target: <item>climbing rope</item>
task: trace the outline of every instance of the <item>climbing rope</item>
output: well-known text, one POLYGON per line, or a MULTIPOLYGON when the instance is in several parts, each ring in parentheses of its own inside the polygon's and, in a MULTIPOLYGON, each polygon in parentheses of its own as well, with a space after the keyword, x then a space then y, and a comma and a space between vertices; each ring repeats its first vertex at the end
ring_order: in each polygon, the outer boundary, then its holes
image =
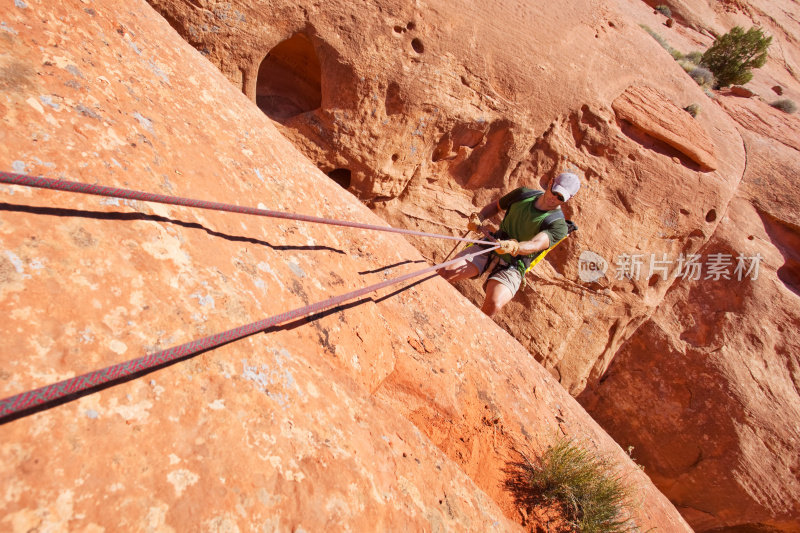
POLYGON ((35 389, 0 400, 0 424, 30 413, 37 408, 61 400, 66 400, 88 390, 140 374, 183 358, 188 357, 284 323, 318 313, 389 286, 394 285, 494 250, 497 245, 487 241, 476 241, 454 237, 347 222, 330 220, 258 209, 158 195, 108 187, 8 173, 0 171, 0 182, 100 195, 197 207, 330 224, 426 236, 441 237, 491 245, 460 257, 315 303, 292 310, 243 326, 203 338, 35 389))
POLYGON ((487 253, 497 248, 497 245, 439 264, 435 265, 360 289, 292 310, 237 328, 196 340, 139 358, 134 359, 0 400, 0 424, 13 415, 113 381, 117 381, 188 356, 231 342, 292 320, 315 314, 378 290, 448 266, 463 260, 487 253))
POLYGON ((338 220, 257 208, 164 195, 64 180, 59 180, 41 177, 0 171, 0 183, 56 190, 124 199, 135 200, 246 214, 299 221, 410 235, 455 240, 479 244, 492 244, 484 240, 473 240, 460 237, 403 229, 338 220))

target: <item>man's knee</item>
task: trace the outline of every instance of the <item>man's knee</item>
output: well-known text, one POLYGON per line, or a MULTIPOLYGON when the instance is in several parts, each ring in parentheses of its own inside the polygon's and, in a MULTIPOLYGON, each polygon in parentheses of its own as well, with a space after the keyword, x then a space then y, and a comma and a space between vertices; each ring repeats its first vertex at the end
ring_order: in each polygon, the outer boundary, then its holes
POLYGON ((512 299, 514 295, 514 292, 503 284, 493 279, 490 279, 486 288, 486 296, 481 310, 490 317, 494 315, 512 299))
POLYGON ((481 309, 484 313, 490 317, 494 316, 498 312, 508 303, 508 300, 498 300, 487 297, 481 309))

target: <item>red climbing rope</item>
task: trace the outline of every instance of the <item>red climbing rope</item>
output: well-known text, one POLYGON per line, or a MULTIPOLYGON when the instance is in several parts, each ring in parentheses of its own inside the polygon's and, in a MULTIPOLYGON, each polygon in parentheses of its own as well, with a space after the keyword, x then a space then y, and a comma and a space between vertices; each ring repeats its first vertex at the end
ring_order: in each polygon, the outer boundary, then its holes
POLYGON ((236 205, 143 192, 139 191, 90 184, 0 171, 0 183, 26 186, 110 197, 192 207, 212 210, 223 211, 308 222, 387 232, 426 237, 430 237, 461 241, 479 244, 492 244, 487 241, 466 239, 461 237, 438 234, 332 219, 236 205))
POLYGON ((13 415, 85 390, 128 377, 158 366, 231 342, 292 320, 314 314, 384 288, 456 263, 466 258, 470 259, 496 249, 497 245, 439 264, 435 265, 316 303, 297 308, 250 324, 196 340, 158 352, 124 362, 0 400, 0 423, 13 415))
POLYGON ((313 217, 204 201, 180 198, 87 184, 4 172, 0 171, 0 182, 35 187, 195 207, 344 226, 358 228, 444 238, 491 245, 460 257, 316 303, 285 312, 253 323, 144 356, 9 397, 0 401, 0 423, 4 423, 36 408, 100 386, 120 380, 253 334, 298 318, 306 317, 392 285, 398 284, 410 279, 489 252, 498 247, 493 243, 407 230, 313 217))

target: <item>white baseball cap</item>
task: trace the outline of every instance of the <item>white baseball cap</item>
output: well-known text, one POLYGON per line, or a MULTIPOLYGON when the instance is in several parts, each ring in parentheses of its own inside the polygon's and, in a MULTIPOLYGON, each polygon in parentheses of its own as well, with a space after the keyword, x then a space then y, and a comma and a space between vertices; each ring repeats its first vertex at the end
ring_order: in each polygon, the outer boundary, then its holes
POLYGON ((560 174, 555 178, 551 187, 551 191, 560 193, 564 197, 564 201, 568 200, 577 193, 580 187, 580 178, 575 174, 567 172, 560 174))

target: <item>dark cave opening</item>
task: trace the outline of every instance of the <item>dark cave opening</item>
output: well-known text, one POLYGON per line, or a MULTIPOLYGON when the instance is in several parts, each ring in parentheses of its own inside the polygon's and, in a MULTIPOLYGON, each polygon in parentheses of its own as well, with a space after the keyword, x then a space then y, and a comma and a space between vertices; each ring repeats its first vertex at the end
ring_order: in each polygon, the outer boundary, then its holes
POLYGON ((349 189, 351 181, 351 170, 344 168, 338 168, 326 173, 330 178, 345 189, 349 189))
POLYGON ((321 106, 321 71, 319 59, 312 43, 304 34, 298 33, 280 43, 270 50, 259 67, 256 89, 256 102, 258 107, 272 119, 282 123, 291 118, 300 114, 317 109, 321 106))

